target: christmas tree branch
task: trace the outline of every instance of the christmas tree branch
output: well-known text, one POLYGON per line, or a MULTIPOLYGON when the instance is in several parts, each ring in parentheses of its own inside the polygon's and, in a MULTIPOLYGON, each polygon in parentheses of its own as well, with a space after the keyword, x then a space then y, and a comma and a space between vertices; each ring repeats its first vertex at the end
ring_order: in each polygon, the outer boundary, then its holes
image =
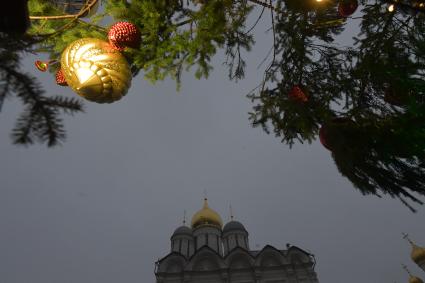
POLYGON ((268 3, 258 0, 247 0, 261 6, 265 7, 266 8, 273 9, 271 10, 277 11, 277 9, 272 5, 268 3))
POLYGON ((99 0, 93 0, 83 9, 81 9, 79 13, 75 14, 60 15, 54 16, 29 16, 30 20, 54 20, 73 19, 77 19, 81 17, 87 13, 85 12, 89 12, 99 0))

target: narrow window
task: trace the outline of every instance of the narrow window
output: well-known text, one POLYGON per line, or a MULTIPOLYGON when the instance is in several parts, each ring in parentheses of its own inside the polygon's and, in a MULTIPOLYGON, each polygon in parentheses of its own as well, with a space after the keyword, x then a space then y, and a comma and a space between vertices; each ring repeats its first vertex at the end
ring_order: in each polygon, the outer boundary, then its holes
POLYGON ((217 246, 217 252, 221 251, 220 250, 219 245, 219 238, 220 237, 216 236, 217 246))

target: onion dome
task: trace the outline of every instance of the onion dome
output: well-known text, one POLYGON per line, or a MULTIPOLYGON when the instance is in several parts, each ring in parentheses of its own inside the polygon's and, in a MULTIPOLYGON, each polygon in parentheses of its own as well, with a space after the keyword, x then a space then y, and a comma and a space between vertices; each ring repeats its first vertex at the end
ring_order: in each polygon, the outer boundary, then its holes
POLYGON ((188 227, 183 225, 183 226, 178 227, 174 232, 172 236, 173 237, 179 235, 187 235, 192 236, 192 229, 188 227))
POLYGON ((409 281, 409 283, 424 283, 423 280, 422 280, 419 278, 415 276, 410 276, 409 281))
POLYGON ((407 234, 402 234, 404 235, 403 238, 407 239, 407 241, 411 244, 412 248, 411 253, 411 259, 418 265, 425 262, 425 248, 418 246, 411 240, 407 234))
MULTIPOLYGON (((408 273, 409 277, 409 283, 424 283, 421 279, 413 275, 412 274, 408 268, 406 267, 408 266, 402 265, 406 272, 408 273)), ((404 237, 408 239, 410 243, 410 239, 406 236, 408 235, 406 233, 404 237)))
POLYGON ((221 228, 223 224, 222 220, 219 214, 210 208, 209 208, 207 199, 205 197, 203 208, 193 215, 191 223, 192 228, 196 228, 203 225, 208 225, 215 226, 220 229, 222 229, 221 228))
POLYGON ((425 248, 417 246, 417 245, 412 243, 411 259, 417 264, 421 263, 425 261, 425 248))
POLYGON ((223 229, 223 233, 225 233, 231 231, 237 230, 242 231, 246 231, 246 230, 242 223, 241 223, 237 221, 232 220, 225 225, 223 229))

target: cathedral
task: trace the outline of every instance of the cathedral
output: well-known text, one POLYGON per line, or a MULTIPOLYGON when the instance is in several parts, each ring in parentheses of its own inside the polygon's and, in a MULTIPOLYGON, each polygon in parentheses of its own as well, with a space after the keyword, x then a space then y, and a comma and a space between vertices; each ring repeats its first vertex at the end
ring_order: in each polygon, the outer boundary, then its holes
POLYGON ((157 283, 302 283, 319 283, 314 269, 316 261, 313 255, 296 246, 287 245, 287 249, 281 250, 269 245, 259 250, 251 250, 249 246, 249 235, 243 224, 232 219, 224 225, 219 214, 209 207, 205 198, 203 208, 193 215, 191 222, 191 227, 184 225, 176 229, 171 237, 171 250, 169 254, 156 262, 155 273, 157 283))
MULTIPOLYGON (((411 258, 414 263, 425 272, 425 248, 417 245, 409 238, 407 234, 404 234, 404 238, 408 240, 408 241, 411 245, 412 248, 411 253, 411 258)), ((424 283, 422 279, 418 277, 413 275, 407 268, 407 267, 403 265, 403 266, 409 275, 409 283, 424 283)))

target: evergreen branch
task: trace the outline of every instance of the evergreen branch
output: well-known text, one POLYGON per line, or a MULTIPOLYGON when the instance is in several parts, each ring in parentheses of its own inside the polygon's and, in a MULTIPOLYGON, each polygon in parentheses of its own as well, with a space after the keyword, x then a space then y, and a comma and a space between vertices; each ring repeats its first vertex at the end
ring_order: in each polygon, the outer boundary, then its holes
POLYGON ((80 100, 73 98, 69 98, 61 96, 55 96, 53 97, 48 97, 43 100, 44 104, 61 110, 69 114, 73 114, 77 112, 84 112, 83 104, 82 104, 80 100))
POLYGON ((247 0, 249 1, 256 4, 264 7, 278 12, 277 8, 275 7, 270 3, 265 2, 258 0, 247 0))
MULTIPOLYGON (((12 132, 13 143, 27 145, 32 144, 37 140, 41 142, 47 142, 48 147, 55 146, 65 139, 65 133, 62 120, 59 116, 59 109, 68 114, 72 114, 83 110, 80 102, 75 99, 70 99, 59 97, 47 97, 43 96, 43 90, 33 77, 18 70, 19 64, 19 57, 16 50, 11 51, 2 45, 0 47, 0 56, 2 63, 0 66, 0 77, 2 80, 2 90, 0 93, 0 103, 6 97, 12 93, 19 97, 25 106, 23 113, 20 115, 12 132)), ((8 42, 7 46, 13 45, 8 42)))
POLYGON ((91 0, 91 1, 87 6, 82 9, 76 14, 59 15, 55 16, 29 16, 30 20, 54 20, 73 19, 77 19, 83 16, 93 8, 93 6, 100 0, 91 0))

